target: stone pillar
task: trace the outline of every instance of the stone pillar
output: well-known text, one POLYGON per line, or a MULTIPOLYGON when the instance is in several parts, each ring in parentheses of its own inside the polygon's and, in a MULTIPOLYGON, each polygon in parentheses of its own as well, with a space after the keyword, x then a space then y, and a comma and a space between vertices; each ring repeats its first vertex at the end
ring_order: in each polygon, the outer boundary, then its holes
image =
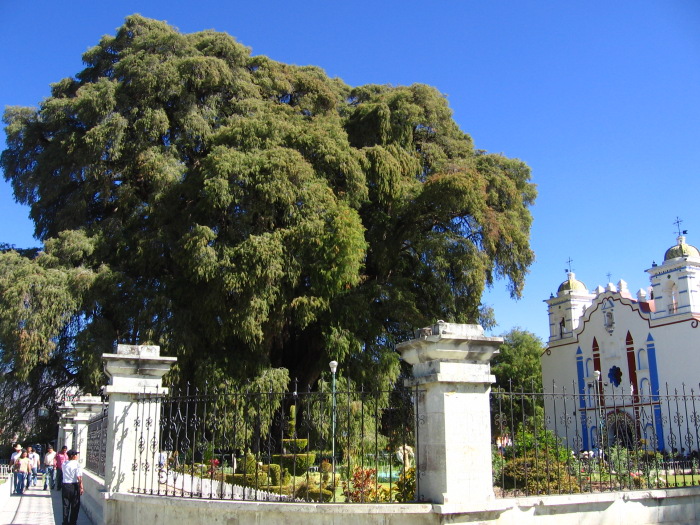
POLYGON ((64 403, 58 407, 59 417, 59 430, 58 441, 56 444, 56 449, 58 453, 64 445, 70 449, 74 447, 74 428, 75 426, 73 418, 75 414, 72 403, 64 400, 64 403))
MULTIPOLYGON (((162 378, 176 361, 177 357, 161 357, 159 346, 144 346, 118 345, 116 354, 103 354, 104 369, 111 382, 105 387, 104 393, 109 396, 108 409, 108 436, 105 469, 105 487, 107 492, 126 492, 133 486, 133 465, 137 470, 141 467, 136 460, 140 457, 138 450, 138 440, 136 421, 139 417, 136 400, 139 395, 164 394, 168 391, 162 387, 162 378)), ((159 400, 156 396, 153 403, 149 405, 152 428, 157 430, 159 426, 159 400)), ((149 482, 157 484, 157 476, 147 476, 149 482)), ((140 489, 145 490, 151 489, 140 483, 140 489)))
POLYGON ((84 468, 86 464, 87 456, 87 433, 89 420, 96 415, 102 412, 104 404, 100 396, 87 395, 78 397, 73 400, 73 407, 75 414, 73 418, 74 424, 74 447, 79 453, 79 464, 84 468))
POLYGON ((415 403, 419 422, 416 432, 418 487, 418 497, 439 504, 462 504, 477 503, 494 498, 492 482, 490 408, 489 398, 490 386, 496 379, 491 375, 489 361, 504 339, 497 337, 486 337, 481 326, 439 322, 435 326, 417 330, 415 339, 396 345, 403 359, 413 366, 413 377, 405 383, 417 390, 415 403))

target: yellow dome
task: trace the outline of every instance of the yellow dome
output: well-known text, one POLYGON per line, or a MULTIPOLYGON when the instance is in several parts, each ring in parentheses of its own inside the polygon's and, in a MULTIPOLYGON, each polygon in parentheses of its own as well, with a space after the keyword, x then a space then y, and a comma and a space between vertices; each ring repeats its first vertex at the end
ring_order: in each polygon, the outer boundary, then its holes
POLYGON ((668 260, 681 257, 700 257, 700 251, 695 247, 691 245, 685 243, 685 236, 679 236, 677 240, 678 244, 670 248, 666 252, 664 258, 665 261, 668 260))
POLYGON ((561 284, 558 289, 558 293, 575 291, 586 292, 588 291, 586 285, 582 282, 576 279, 575 278, 575 274, 571 271, 568 275, 568 279, 561 284))

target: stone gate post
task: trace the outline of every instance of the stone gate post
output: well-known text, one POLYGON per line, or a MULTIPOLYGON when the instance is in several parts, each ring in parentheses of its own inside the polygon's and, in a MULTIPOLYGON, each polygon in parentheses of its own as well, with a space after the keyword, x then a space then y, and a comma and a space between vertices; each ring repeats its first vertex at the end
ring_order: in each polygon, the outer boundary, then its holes
POLYGON ((492 482, 490 410, 489 398, 490 386, 496 379, 491 375, 489 361, 503 340, 499 337, 485 337, 482 326, 439 322, 436 325, 416 331, 415 339, 396 345, 403 359, 413 366, 413 377, 405 382, 418 391, 415 402, 418 419, 416 434, 419 498, 441 504, 463 504, 483 502, 494 497, 492 482))
POLYGON ((104 404, 100 396, 87 395, 79 396, 72 401, 73 409, 75 413, 73 417, 74 425, 74 441, 73 446, 79 453, 78 459, 81 467, 85 468, 87 457, 87 429, 89 420, 103 410, 104 404))
POLYGON ((64 399, 63 404, 58 407, 59 417, 59 430, 58 439, 56 445, 56 451, 59 452, 64 445, 70 449, 74 447, 74 434, 75 424, 73 418, 75 414, 72 404, 64 399))
MULTIPOLYGON (((132 467, 140 456, 138 452, 139 440, 136 422, 139 417, 137 401, 138 395, 164 394, 168 391, 162 387, 162 378, 176 361, 177 357, 161 357, 159 346, 118 345, 116 354, 103 354, 104 369, 111 382, 104 388, 104 393, 109 396, 108 409, 107 445, 105 467, 105 488, 107 492, 126 492, 132 487, 132 467)), ((155 430, 159 429, 160 400, 158 396, 154 396, 154 402, 149 406, 154 419, 150 423, 155 430)), ((157 476, 149 476, 150 483, 157 482, 157 476)), ((140 488, 148 490, 142 483, 140 488)))

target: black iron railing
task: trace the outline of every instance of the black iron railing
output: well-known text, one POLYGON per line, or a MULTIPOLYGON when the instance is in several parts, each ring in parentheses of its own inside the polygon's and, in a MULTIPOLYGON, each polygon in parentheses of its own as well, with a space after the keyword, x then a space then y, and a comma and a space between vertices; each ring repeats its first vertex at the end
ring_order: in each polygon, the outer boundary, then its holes
POLYGON ((397 502, 414 501, 416 491, 414 431, 416 420, 411 399, 412 392, 402 387, 380 390, 298 391, 293 384, 290 392, 240 390, 234 391, 213 388, 174 390, 167 396, 143 394, 138 401, 138 417, 135 423, 137 446, 131 472, 133 492, 195 498, 284 501, 355 502, 397 502))
POLYGON ((683 386, 679 389, 666 388, 661 391, 636 393, 600 383, 588 389, 573 385, 573 392, 561 389, 538 393, 494 391, 491 398, 493 444, 494 488, 498 496, 514 496, 538 494, 553 494, 681 487, 700 485, 700 396, 697 391, 683 386))
POLYGON ((107 444, 107 430, 108 422, 107 411, 106 409, 101 413, 89 421, 88 426, 86 458, 86 469, 104 478, 105 474, 105 468, 107 444))

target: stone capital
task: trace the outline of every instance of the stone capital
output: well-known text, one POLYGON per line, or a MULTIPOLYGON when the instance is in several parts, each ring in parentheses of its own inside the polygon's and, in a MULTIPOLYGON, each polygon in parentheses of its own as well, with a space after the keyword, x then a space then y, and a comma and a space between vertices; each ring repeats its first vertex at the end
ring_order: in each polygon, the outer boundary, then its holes
POLYGON ((161 357, 159 346, 118 345, 117 354, 103 354, 104 369, 111 382, 105 386, 105 394, 123 394, 164 393, 162 386, 162 378, 177 360, 177 357, 161 357))

